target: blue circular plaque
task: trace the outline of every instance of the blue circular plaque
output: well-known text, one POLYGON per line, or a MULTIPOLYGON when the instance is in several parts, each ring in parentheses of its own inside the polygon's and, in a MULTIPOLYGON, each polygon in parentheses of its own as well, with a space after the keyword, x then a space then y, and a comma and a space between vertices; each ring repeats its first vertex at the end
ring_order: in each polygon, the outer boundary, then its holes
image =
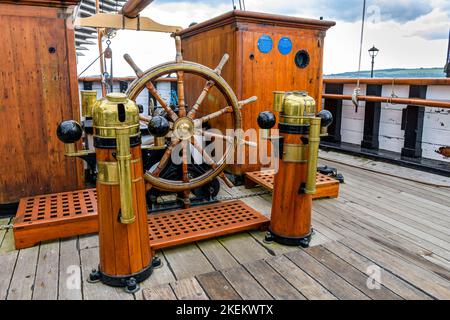
POLYGON ((287 37, 283 37, 279 40, 278 44, 278 48, 279 52, 283 55, 287 55, 288 54, 292 51, 293 45, 291 39, 287 37))
POLYGON ((270 36, 266 35, 264 35, 260 37, 257 44, 259 51, 265 54, 269 53, 272 50, 273 46, 273 42, 270 36))

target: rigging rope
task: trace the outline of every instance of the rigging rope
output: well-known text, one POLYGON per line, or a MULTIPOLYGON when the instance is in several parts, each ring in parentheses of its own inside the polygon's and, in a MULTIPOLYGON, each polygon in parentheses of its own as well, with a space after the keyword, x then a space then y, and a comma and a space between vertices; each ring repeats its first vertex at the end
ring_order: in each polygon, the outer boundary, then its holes
POLYGON ((361 90, 359 86, 360 86, 360 74, 361 70, 362 54, 364 38, 365 17, 366 13, 366 0, 363 0, 363 5, 362 24, 361 28, 360 47, 359 57, 358 72, 357 85, 352 96, 352 101, 355 106, 355 112, 358 112, 359 103, 358 101, 358 97, 360 94, 361 90))
POLYGON ((99 56, 84 69, 78 76, 79 77, 86 71, 99 59, 104 55, 105 51, 103 51, 99 56))

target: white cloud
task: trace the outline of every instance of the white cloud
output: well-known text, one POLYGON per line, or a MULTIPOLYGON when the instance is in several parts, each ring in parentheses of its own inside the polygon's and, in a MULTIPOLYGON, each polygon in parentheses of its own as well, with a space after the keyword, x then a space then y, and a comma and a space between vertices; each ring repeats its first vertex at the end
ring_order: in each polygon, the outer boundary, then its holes
MULTIPOLYGON (((376 20, 369 20, 366 26, 362 68, 366 70, 370 68, 370 59, 367 51, 373 44, 380 48, 380 53, 376 59, 376 69, 389 68, 440 67, 444 65, 447 51, 447 40, 449 24, 450 0, 430 0, 434 10, 406 23, 386 19, 376 20)), ((145 69, 166 61, 173 60, 175 54, 174 40, 167 34, 127 31, 119 31, 117 37, 112 40, 112 46, 114 53, 114 71, 116 76, 133 75, 133 71, 122 58, 123 53, 129 53, 141 68, 145 69)), ((337 25, 329 30, 325 41, 324 74, 357 70, 358 64, 360 21, 348 22, 337 20, 337 25)), ((189 2, 155 1, 142 14, 164 24, 173 24, 186 27, 192 22, 201 22, 231 10, 231 1, 221 1, 215 5, 199 1, 189 2)), ((315 7, 316 3, 323 3, 327 1, 285 0, 246 0, 247 10, 267 12, 312 18, 318 18, 315 7)), ((79 58, 78 71, 82 70, 98 56, 96 46, 91 46, 90 52, 84 57, 79 58)), ((92 67, 84 75, 99 74, 98 62, 92 67)), ((342 7, 341 10, 350 10, 351 8, 342 7)), ((326 8, 322 8, 325 18, 326 8)), ((404 3, 412 0, 399 0, 404 3)))

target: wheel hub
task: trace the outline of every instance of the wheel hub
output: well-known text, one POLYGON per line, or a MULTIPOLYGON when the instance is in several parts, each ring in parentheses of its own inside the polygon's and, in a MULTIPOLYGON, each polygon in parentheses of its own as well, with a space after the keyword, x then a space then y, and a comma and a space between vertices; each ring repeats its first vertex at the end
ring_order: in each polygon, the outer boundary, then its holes
POLYGON ((174 134, 176 138, 183 140, 189 140, 194 134, 194 123, 191 119, 187 117, 183 117, 176 120, 174 124, 173 134, 174 134))

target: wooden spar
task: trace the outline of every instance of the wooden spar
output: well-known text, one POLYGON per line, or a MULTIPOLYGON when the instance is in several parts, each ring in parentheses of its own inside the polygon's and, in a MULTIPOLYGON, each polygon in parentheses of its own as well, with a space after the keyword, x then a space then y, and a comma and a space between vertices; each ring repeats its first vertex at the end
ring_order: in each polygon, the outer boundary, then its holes
MULTIPOLYGON (((366 84, 389 85, 446 85, 450 85, 450 78, 388 78, 367 78, 365 79, 360 79, 360 84, 366 84)), ((356 84, 358 79, 354 78, 324 78, 323 81, 324 84, 356 84)))
MULTIPOLYGON (((376 96, 358 96, 358 100, 362 101, 377 102, 388 103, 403 104, 421 106, 431 107, 446 108, 450 108, 450 101, 444 101, 423 99, 405 98, 378 97, 376 96)), ((324 99, 349 100, 353 100, 351 95, 331 94, 323 94, 322 97, 324 99)))
MULTIPOLYGON (((102 53, 103 53, 102 36, 102 31, 98 28, 97 27, 98 41, 98 46, 100 58, 100 65, 101 79, 103 78, 104 70, 104 57, 102 53)), ((102 81, 101 80, 102 96, 103 97, 107 96, 106 95, 106 84, 102 81)), ((98 14, 100 10, 99 4, 99 0, 96 0, 96 13, 98 14)))
POLYGON ((124 5, 120 13, 129 18, 136 18, 140 13, 143 10, 150 4, 154 1, 152 0, 128 0, 124 5))

